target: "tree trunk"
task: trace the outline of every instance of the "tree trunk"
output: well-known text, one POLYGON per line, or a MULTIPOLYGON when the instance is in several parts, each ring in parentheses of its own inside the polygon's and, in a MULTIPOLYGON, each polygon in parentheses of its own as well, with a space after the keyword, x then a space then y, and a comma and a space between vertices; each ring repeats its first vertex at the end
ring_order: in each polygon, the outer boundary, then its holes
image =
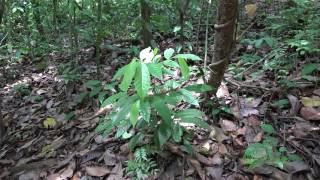
POLYGON ((98 77, 100 77, 100 73, 101 55, 101 50, 102 36, 102 24, 101 20, 102 16, 102 0, 97 0, 98 2, 97 13, 96 30, 96 34, 95 49, 96 61, 97 69, 97 73, 98 77))
POLYGON ((36 24, 36 27, 38 31, 41 36, 41 38, 44 38, 45 33, 44 30, 41 20, 39 7, 40 7, 39 1, 37 0, 31 0, 33 12, 33 17, 36 24))
POLYGON ((0 26, 2 23, 2 21, 5 10, 5 0, 0 0, 0 26))
POLYGON ((58 4, 58 0, 53 0, 53 21, 54 29, 57 30, 57 25, 58 15, 58 11, 59 5, 58 4))
POLYGON ((229 62, 232 51, 234 46, 235 40, 236 23, 237 19, 238 9, 238 0, 219 0, 218 3, 217 21, 215 25, 214 50, 214 55, 210 65, 209 64, 210 75, 208 80, 208 84, 216 88, 216 90, 220 85, 224 75, 226 69, 229 62))
POLYGON ((190 2, 190 0, 180 0, 180 3, 178 5, 178 9, 177 7, 179 14, 179 25, 181 29, 180 30, 180 41, 182 45, 184 41, 184 29, 185 19, 185 15, 189 6, 190 2))
POLYGON ((151 46, 152 36, 151 28, 150 27, 150 23, 151 9, 146 1, 147 0, 140 0, 141 10, 141 20, 142 24, 141 35, 143 43, 143 47, 147 47, 151 46))

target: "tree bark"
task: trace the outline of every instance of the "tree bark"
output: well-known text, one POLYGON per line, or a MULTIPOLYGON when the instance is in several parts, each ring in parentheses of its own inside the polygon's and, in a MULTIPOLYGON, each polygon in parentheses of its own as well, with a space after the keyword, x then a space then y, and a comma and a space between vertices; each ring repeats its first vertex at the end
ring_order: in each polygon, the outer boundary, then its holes
POLYGON ((214 48, 214 55, 210 65, 209 64, 210 75, 208 80, 208 84, 216 88, 215 92, 220 85, 224 75, 226 69, 229 62, 232 51, 234 46, 235 40, 236 23, 237 19, 238 9, 238 0, 219 0, 218 3, 217 20, 215 25, 214 48))
POLYGON ((42 24, 40 11, 39 9, 40 5, 38 0, 31 0, 33 12, 33 17, 36 24, 36 27, 38 31, 41 36, 41 38, 44 38, 45 32, 44 33, 44 28, 42 24))
POLYGON ((142 24, 141 35, 143 43, 143 47, 147 47, 151 46, 152 36, 151 28, 150 27, 150 23, 151 9, 146 0, 140 0, 141 10, 141 20, 142 24))
POLYGON ((2 21, 5 10, 5 0, 0 0, 0 26, 2 23, 2 21))

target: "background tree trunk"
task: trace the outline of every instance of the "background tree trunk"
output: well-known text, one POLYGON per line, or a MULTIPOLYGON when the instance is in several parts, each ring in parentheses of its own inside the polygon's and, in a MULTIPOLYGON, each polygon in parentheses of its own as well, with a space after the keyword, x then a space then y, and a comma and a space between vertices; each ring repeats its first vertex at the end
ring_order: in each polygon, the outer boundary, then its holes
POLYGON ((2 21, 5 10, 5 0, 0 0, 0 26, 2 23, 2 21))
POLYGON ((44 38, 45 33, 44 31, 44 27, 43 27, 40 15, 40 4, 38 0, 31 0, 33 13, 33 17, 36 24, 36 27, 42 39, 43 38, 44 38))
POLYGON ((229 62, 230 56, 234 47, 235 39, 236 24, 238 11, 238 0, 219 0, 218 3, 217 20, 215 26, 214 49, 214 55, 210 65, 209 64, 210 75, 208 80, 208 84, 216 88, 217 89, 220 85, 224 75, 226 69, 229 62))
POLYGON ((140 0, 141 10, 141 19, 142 25, 141 34, 143 43, 143 47, 147 47, 151 46, 152 37, 152 33, 150 28, 150 24, 151 8, 146 1, 147 0, 140 0))

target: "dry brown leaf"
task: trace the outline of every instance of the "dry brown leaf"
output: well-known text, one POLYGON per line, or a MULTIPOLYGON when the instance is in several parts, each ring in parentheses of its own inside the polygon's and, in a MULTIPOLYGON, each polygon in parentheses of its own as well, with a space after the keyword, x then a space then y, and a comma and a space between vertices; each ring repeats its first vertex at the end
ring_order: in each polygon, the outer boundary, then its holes
POLYGON ((105 167, 94 166, 92 167, 86 167, 86 173, 87 171, 88 175, 98 177, 102 177, 110 173, 110 170, 109 169, 105 167))
POLYGON ((260 132, 254 137, 253 141, 256 142, 256 143, 261 141, 263 136, 263 134, 264 133, 260 132))
POLYGON ((119 180, 123 179, 123 170, 122 165, 123 164, 119 163, 112 169, 111 173, 107 179, 108 180, 119 180))
POLYGON ((188 160, 193 168, 196 170, 201 179, 201 180, 205 180, 205 178, 206 180, 204 171, 201 166, 201 165, 198 160, 192 158, 188 158, 188 160))
POLYGON ((218 89, 216 94, 217 98, 229 98, 230 96, 230 94, 228 88, 224 82, 223 81, 218 89))
POLYGON ((294 96, 289 94, 287 97, 288 97, 290 104, 291 104, 290 115, 296 115, 298 113, 300 106, 300 104, 298 98, 294 96))
POLYGON ((257 14, 256 13, 258 7, 257 4, 249 4, 245 6, 246 13, 249 17, 253 17, 257 14))
POLYGON ((313 94, 319 96, 320 96, 320 89, 317 89, 313 91, 313 94))
POLYGON ((320 112, 315 109, 311 107, 303 107, 302 109, 301 107, 300 114, 304 119, 314 121, 319 121, 320 119, 320 112))
POLYGON ((209 179, 216 180, 224 179, 222 178, 223 168, 219 166, 220 167, 206 167, 205 170, 206 170, 206 174, 208 174, 209 178, 209 179))
POLYGON ((233 132, 237 130, 237 126, 231 121, 223 119, 220 120, 220 124, 221 126, 223 131, 226 132, 233 132))

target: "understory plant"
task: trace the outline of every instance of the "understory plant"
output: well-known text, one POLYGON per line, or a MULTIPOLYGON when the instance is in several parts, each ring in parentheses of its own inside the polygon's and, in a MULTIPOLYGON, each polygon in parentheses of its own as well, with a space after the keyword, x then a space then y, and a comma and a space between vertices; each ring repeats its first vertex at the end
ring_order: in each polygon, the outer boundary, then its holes
POLYGON ((302 159, 298 156, 294 154, 289 154, 288 156, 287 149, 283 146, 279 147, 279 142, 277 138, 275 136, 274 138, 275 130, 272 125, 268 124, 262 124, 261 127, 265 133, 265 137, 261 143, 253 143, 249 145, 245 151, 243 161, 245 165, 249 166, 249 168, 259 167, 260 166, 265 165, 269 165, 277 167, 283 169, 285 163, 292 161, 297 161, 302 159))
POLYGON ((169 141, 178 143, 183 141, 183 135, 185 130, 182 124, 186 123, 195 125, 201 128, 209 128, 208 124, 202 120, 203 113, 196 108, 199 106, 199 101, 195 94, 212 90, 211 86, 203 84, 195 84, 190 80, 193 75, 193 70, 188 65, 187 61, 197 61, 201 60, 198 56, 191 54, 178 54, 174 56, 174 49, 168 49, 164 51, 164 58, 154 50, 148 48, 141 51, 139 59, 135 58, 128 64, 118 70, 113 79, 116 83, 117 92, 103 101, 102 106, 112 105, 112 110, 108 114, 100 123, 96 129, 98 133, 109 134, 116 127, 116 137, 121 137, 125 139, 130 139, 129 146, 132 151, 135 146, 147 143, 160 147, 169 141), (177 104, 184 104, 183 108, 179 108, 177 104), (147 138, 152 142, 145 142, 147 138))

